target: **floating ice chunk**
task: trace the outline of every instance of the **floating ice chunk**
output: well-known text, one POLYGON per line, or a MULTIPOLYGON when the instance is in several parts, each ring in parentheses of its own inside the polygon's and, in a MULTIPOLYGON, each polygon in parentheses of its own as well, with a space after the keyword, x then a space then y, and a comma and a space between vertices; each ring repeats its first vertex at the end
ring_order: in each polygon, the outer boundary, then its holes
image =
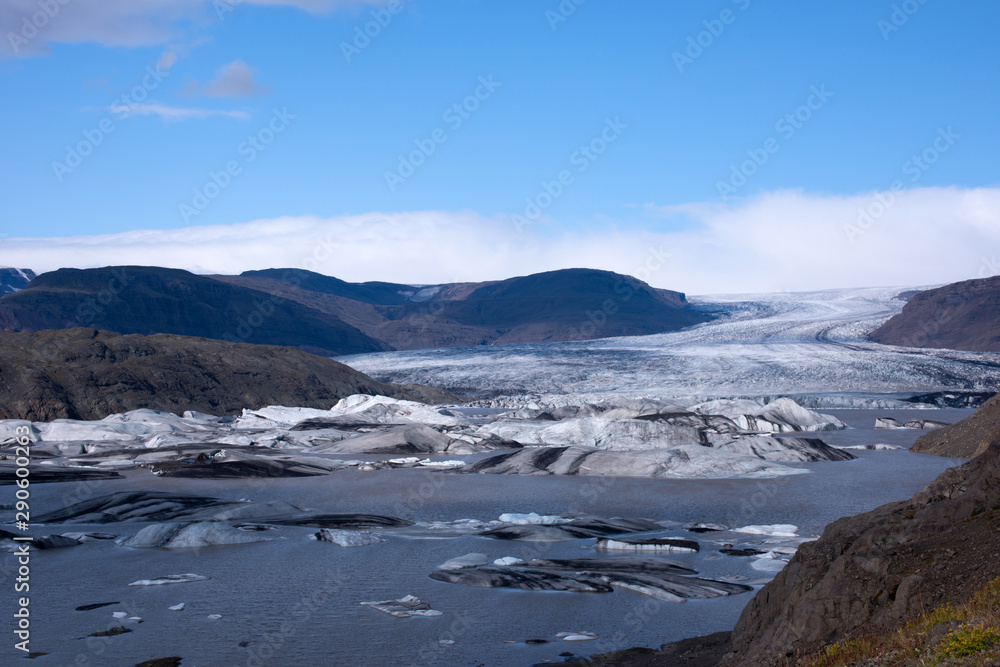
POLYGON ((768 552, 757 556, 751 564, 752 568, 758 571, 776 573, 782 570, 788 561, 783 558, 783 555, 776 552, 768 552))
POLYGON ((841 447, 841 449, 860 450, 885 451, 898 450, 904 449, 902 447, 885 443, 875 443, 877 444, 863 445, 857 445, 841 447))
POLYGON ((208 617, 206 618, 213 620, 218 620, 222 618, 222 614, 211 614, 206 616, 208 617))
POLYGON ((423 467, 436 468, 460 468, 468 464, 464 461, 458 460, 446 460, 442 461, 424 460, 417 464, 423 467))
POLYGON ((183 548, 251 543, 271 540, 269 538, 239 530, 225 524, 209 521, 191 523, 165 523, 146 526, 134 536, 122 539, 120 543, 124 546, 136 548, 183 548))
POLYGON ((693 406, 692 410, 705 415, 722 415, 732 420, 745 430, 759 432, 782 432, 839 430, 847 428, 846 424, 831 415, 821 414, 803 407, 790 398, 780 398, 765 404, 749 400, 717 400, 693 406))
POLYGON ((147 586, 173 584, 209 580, 209 577, 191 573, 183 574, 167 575, 148 580, 140 580, 127 584, 130 586, 147 586))
POLYGON ((683 525, 685 529, 690 532, 701 533, 726 531, 730 528, 724 524, 707 522, 696 522, 683 525))
POLYGON ((431 425, 458 426, 468 426, 468 421, 464 418, 437 407, 410 401, 394 399, 388 397, 357 394, 340 400, 326 414, 327 418, 355 416, 369 423, 391 424, 416 423, 431 425))
POLYGON ((624 551, 648 553, 697 553, 700 548, 696 541, 672 538, 598 538, 595 542, 593 549, 600 550, 624 551))
POLYGON ((565 641, 588 641, 596 639, 597 637, 596 633, 584 632, 560 632, 555 636, 565 641))
POLYGON ((486 564, 490 561, 485 554, 473 552, 449 560, 439 566, 438 569, 443 570, 452 570, 478 567, 486 564))
POLYGON ((798 526, 787 524, 776 524, 774 525, 752 525, 734 529, 734 532, 748 534, 762 535, 780 537, 797 537, 798 526))
POLYGON ((344 547, 357 547, 371 545, 385 542, 385 538, 370 531, 365 531, 338 529, 329 529, 325 528, 310 536, 310 539, 332 543, 344 547))
POLYGON ((405 457, 401 458, 389 459, 388 462, 392 464, 404 465, 411 464, 416 464, 422 460, 418 457, 405 457))
POLYGON ((504 557, 494 560, 494 564, 500 566, 510 566, 517 565, 521 564, 525 562, 524 560, 516 557, 504 557))
POLYGON ((507 513, 500 515, 499 519, 502 523, 517 525, 556 525, 569 523, 573 520, 567 518, 555 515, 540 515, 534 512, 525 514, 521 513, 507 513))
POLYGON ((180 603, 175 605, 168 607, 168 610, 175 611, 181 611, 186 607, 185 603, 180 603))
POLYGON ((122 619, 127 618, 128 614, 126 612, 122 612, 118 611, 120 612, 113 612, 113 617, 117 619, 122 619))
POLYGON ((368 606, 383 612, 399 618, 408 618, 413 616, 428 617, 440 616, 444 613, 432 609, 413 595, 408 595, 397 600, 391 600, 376 602, 361 602, 361 606, 368 606))

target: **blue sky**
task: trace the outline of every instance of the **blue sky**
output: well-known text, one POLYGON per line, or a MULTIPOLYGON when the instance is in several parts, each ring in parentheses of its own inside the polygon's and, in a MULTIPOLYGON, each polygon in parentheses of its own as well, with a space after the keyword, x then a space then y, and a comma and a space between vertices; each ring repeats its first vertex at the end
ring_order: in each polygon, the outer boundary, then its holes
MULTIPOLYGON (((925 246, 952 224, 946 271, 865 275, 861 282, 928 283, 974 276, 1000 241, 996 208, 1000 47, 995 37, 1000 6, 987 0, 808 3, 718 0, 698 3, 575 1, 408 0, 399 4, 321 0, 253 0, 218 13, 228 0, 69 1, 28 40, 24 22, 39 11, 39 0, 5 0, 0 11, 0 82, 5 97, 0 174, 4 204, 0 213, 0 264, 36 263, 37 269, 131 261, 137 230, 201 230, 199 248, 162 261, 201 271, 261 268, 267 253, 236 251, 251 222, 269 220, 276 240, 304 221, 346 238, 341 227, 381 212, 380 224, 407 231, 382 236, 387 256, 404 262, 418 247, 411 236, 476 236, 485 252, 500 247, 497 264, 473 262, 441 271, 443 253, 472 251, 443 242, 419 248, 432 257, 411 260, 408 281, 491 278, 591 261, 624 273, 662 239, 678 253, 709 253, 719 242, 718 217, 742 216, 748 234, 767 215, 824 227, 781 248, 785 255, 834 231, 860 267, 872 261, 857 249, 862 236, 916 234, 925 246), (894 191, 900 199, 922 197, 917 221, 897 206, 852 237, 858 217, 833 211, 863 209, 876 191, 894 191), (367 45, 354 37, 377 17, 385 23, 367 45), (76 167, 66 147, 86 149, 104 135, 76 167), (789 197, 813 203, 815 215, 787 204, 789 197), (419 149, 412 175, 399 163, 419 149), (63 239, 49 244, 20 242, 24 237, 63 239), (77 254, 79 246, 112 254, 77 254), (926 151, 933 164, 911 161, 926 151), (953 215, 964 201, 968 215, 953 215)), ((339 261, 316 270, 355 279, 383 278, 378 266, 362 267, 349 243, 339 261)), ((735 289, 748 283, 732 274, 725 280, 704 280, 692 289, 735 289)), ((790 276, 767 275, 760 288, 792 286, 790 276)), ((830 274, 823 284, 839 287, 851 274, 830 274)), ((301 250, 271 261, 305 261, 301 250)), ((152 264, 149 248, 134 261, 152 264)))

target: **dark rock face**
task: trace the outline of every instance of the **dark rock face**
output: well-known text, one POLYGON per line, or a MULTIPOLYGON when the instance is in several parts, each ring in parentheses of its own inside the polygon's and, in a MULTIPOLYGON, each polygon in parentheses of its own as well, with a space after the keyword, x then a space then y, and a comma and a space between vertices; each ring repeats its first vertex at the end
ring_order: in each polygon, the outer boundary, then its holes
POLYGON ((659 651, 651 649, 637 648, 592 657, 589 661, 582 663, 594 667, 715 667, 728 651, 731 632, 719 632, 711 635, 682 640, 663 645, 659 651))
POLYGON ((238 276, 215 276, 216 280, 274 294, 340 318, 369 335, 399 349, 576 340, 626 335, 640 335, 673 331, 710 320, 711 316, 689 307, 682 293, 656 289, 634 278, 605 271, 574 268, 486 283, 467 283, 417 287, 387 283, 350 283, 293 268, 246 272, 238 276))
POLYGON ((126 334, 147 334, 166 333, 251 343, 299 347, 328 356, 385 350, 390 347, 373 339, 336 317, 275 296, 243 287, 230 285, 185 271, 155 267, 122 266, 94 269, 61 269, 40 275, 23 289, 0 298, 0 328, 10 331, 34 331, 85 326, 126 334))
POLYGON ((909 618, 946 603, 962 602, 1000 573, 1000 470, 1000 424, 995 420, 983 453, 967 464, 948 470, 911 500, 887 505, 862 515, 841 519, 829 525, 819 541, 803 544, 788 565, 748 605, 733 632, 732 654, 723 665, 786 664, 788 657, 817 650, 863 627, 870 629, 898 627, 909 618))
POLYGON ((340 363, 291 348, 244 344, 162 334, 153 336, 125 335, 80 328, 60 331, 42 331, 34 334, 0 332, 0 418, 44 421, 60 418, 98 420, 108 415, 144 408, 180 413, 187 410, 224 415, 271 405, 290 405, 328 409, 340 399, 356 393, 378 394, 397 398, 436 403, 454 402, 460 399, 450 393, 427 387, 406 387, 378 382, 340 363))
POLYGON ((965 281, 930 290, 923 291, 913 295, 904 307, 902 313, 892 318, 871 334, 871 339, 879 343, 911 347, 940 348, 974 351, 1000 351, 1000 276, 989 278, 965 281))
POLYGON ((12 293, 24 288, 37 276, 31 269, 20 269, 9 267, 0 267, 0 295, 12 293))
POLYGON ((920 437, 912 447, 911 451, 934 454, 940 456, 963 458, 972 458, 984 452, 989 443, 989 435, 1000 422, 1000 393, 988 401, 973 415, 953 425, 934 430, 920 437))

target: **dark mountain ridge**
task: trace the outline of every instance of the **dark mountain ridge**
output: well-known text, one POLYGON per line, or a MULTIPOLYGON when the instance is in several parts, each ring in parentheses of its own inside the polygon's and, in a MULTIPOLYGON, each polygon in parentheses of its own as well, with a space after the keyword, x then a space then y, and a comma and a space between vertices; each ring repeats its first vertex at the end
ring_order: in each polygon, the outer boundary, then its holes
POLYGON ((610 272, 588 269, 565 269, 492 282, 412 286, 389 283, 348 283, 297 269, 274 269, 265 271, 245 272, 239 276, 212 276, 218 280, 275 294, 340 317, 365 333, 399 349, 578 340, 669 332, 711 320, 712 316, 690 307, 683 293, 657 289, 634 278, 610 272))
POLYGON ((37 276, 31 269, 21 269, 10 267, 0 267, 0 295, 14 292, 24 288, 37 276))
POLYGON ((460 402, 460 398, 443 390, 415 385, 396 385, 379 382, 338 362, 289 347, 246 344, 167 334, 125 335, 85 328, 29 333, 0 332, 0 419, 27 419, 39 422, 62 418, 95 420, 116 413, 145 408, 178 413, 189 410, 218 415, 239 414, 243 408, 255 409, 272 404, 327 409, 346 395, 366 393, 431 403, 460 402))
POLYGON ((988 278, 965 281, 912 294, 900 314, 893 317, 869 335, 873 341, 891 345, 926 348, 944 348, 969 351, 987 351, 1000 352, 1000 275, 988 278))
POLYGON ((335 355, 388 350, 389 346, 373 339, 334 316, 254 290, 227 284, 181 270, 138 266, 122 266, 96 269, 61 269, 40 275, 25 288, 0 298, 0 329, 29 332, 85 326, 125 334, 146 334, 165 333, 251 343, 291 346, 326 355, 335 355))

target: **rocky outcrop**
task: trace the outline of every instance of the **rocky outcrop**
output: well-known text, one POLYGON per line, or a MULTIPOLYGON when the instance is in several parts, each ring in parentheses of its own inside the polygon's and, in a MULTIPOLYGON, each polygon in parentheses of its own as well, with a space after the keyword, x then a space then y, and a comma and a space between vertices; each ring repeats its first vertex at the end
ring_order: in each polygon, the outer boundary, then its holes
POLYGON ((820 540, 802 545, 790 562, 748 605, 733 632, 732 654, 723 665, 786 664, 790 657, 815 651, 855 631, 897 627, 910 618, 941 605, 965 600, 1000 573, 1000 474, 1000 426, 995 422, 983 452, 969 463, 949 470, 910 500, 884 506, 868 513, 839 520, 827 526, 820 540))
POLYGON ((1000 422, 1000 393, 988 401, 973 415, 953 425, 934 430, 924 435, 911 447, 911 451, 933 454, 940 456, 963 458, 972 458, 984 452, 990 441, 990 435, 1000 422))
POLYGON ((909 347, 944 348, 973 351, 1000 351, 1000 275, 989 278, 965 281, 917 293, 910 298, 900 314, 893 317, 871 334, 871 339, 879 343, 909 347))
POLYGON ((0 418, 45 421, 55 419, 101 419, 111 414, 144 408, 180 413, 189 410, 219 415, 238 414, 244 409, 283 404, 328 409, 340 399, 356 394, 379 394, 397 398, 440 403, 458 401, 456 396, 434 388, 393 385, 379 382, 338 362, 288 347, 254 345, 171 335, 121 335, 89 328, 31 333, 0 332, 0 418))

